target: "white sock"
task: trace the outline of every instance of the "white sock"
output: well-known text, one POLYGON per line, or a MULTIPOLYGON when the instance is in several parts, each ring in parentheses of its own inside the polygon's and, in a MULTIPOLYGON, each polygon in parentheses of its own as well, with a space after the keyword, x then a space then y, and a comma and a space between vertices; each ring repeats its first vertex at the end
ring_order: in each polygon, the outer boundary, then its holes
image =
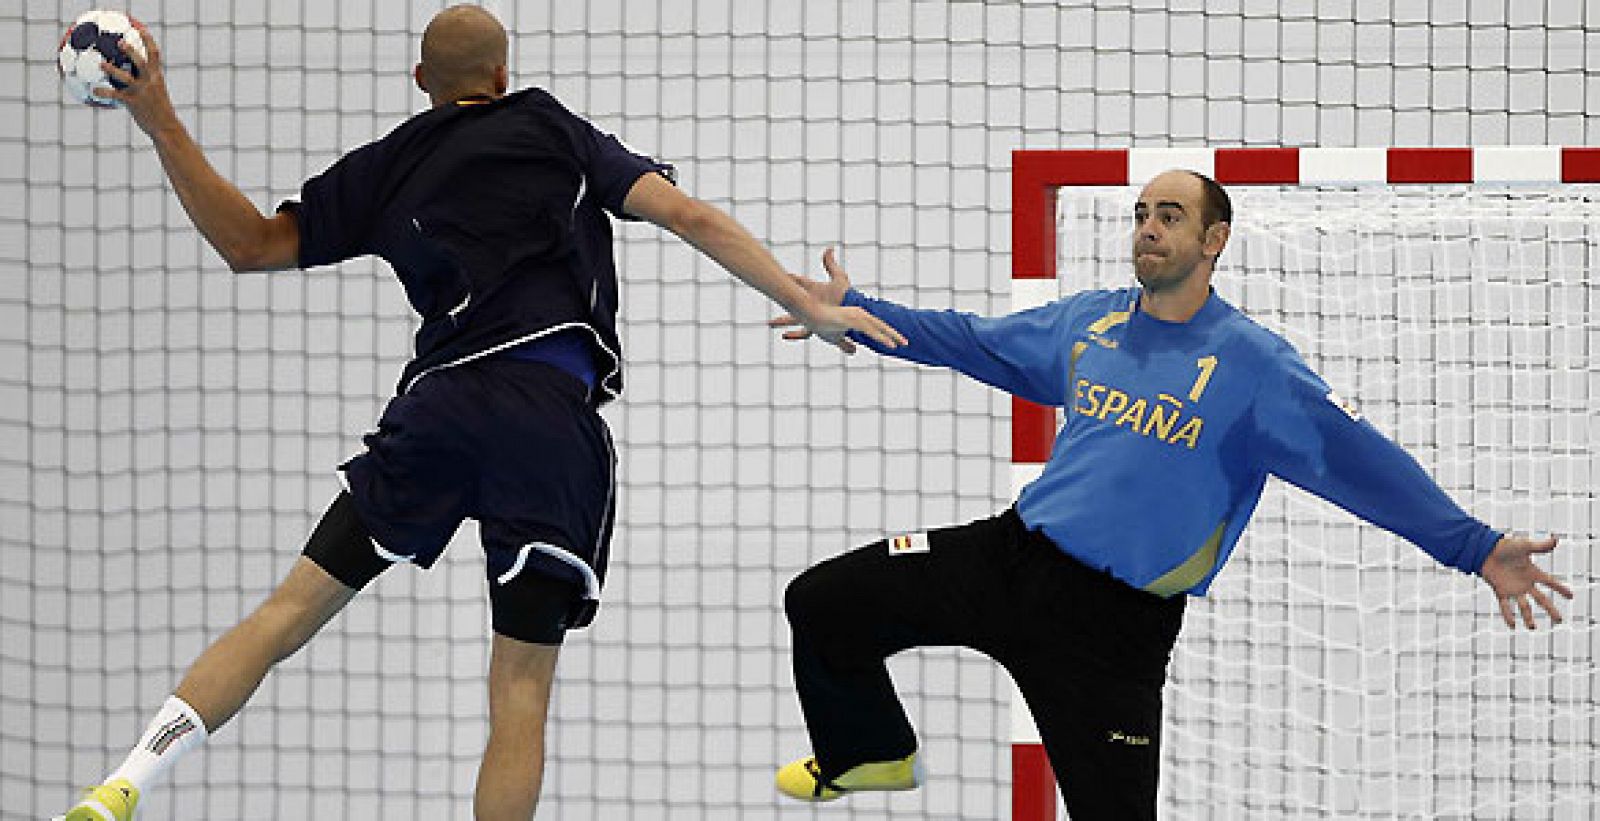
POLYGON ((175 695, 169 697, 120 767, 109 776, 107 781, 124 778, 142 792, 160 783, 180 757, 190 750, 202 744, 209 734, 202 720, 190 705, 175 695))

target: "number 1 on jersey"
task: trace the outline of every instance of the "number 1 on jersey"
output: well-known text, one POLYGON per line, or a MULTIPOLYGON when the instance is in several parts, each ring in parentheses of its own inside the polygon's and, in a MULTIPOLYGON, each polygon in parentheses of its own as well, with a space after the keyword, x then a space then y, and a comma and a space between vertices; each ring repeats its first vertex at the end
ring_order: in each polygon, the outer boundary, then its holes
POLYGON ((1218 363, 1218 358, 1212 354, 1197 360, 1197 365, 1200 369, 1200 373, 1188 395, 1192 401, 1198 401, 1206 388, 1218 363))

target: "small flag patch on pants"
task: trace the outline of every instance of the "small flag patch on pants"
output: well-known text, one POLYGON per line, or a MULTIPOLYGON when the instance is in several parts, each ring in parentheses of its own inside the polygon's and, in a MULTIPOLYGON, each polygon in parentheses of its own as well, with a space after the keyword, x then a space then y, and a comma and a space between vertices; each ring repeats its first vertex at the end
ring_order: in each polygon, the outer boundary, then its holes
POLYGON ((927 534, 921 532, 894 536, 888 540, 888 551, 890 555, 901 555, 917 553, 926 553, 930 551, 930 546, 927 534))

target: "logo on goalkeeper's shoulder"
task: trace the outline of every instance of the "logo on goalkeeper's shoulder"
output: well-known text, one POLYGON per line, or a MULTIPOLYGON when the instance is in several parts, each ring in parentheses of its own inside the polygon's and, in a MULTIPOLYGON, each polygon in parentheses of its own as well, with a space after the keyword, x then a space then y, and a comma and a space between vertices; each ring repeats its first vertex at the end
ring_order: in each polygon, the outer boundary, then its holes
POLYGON ((1337 407, 1354 421, 1360 421, 1363 417, 1354 404, 1346 400, 1335 391, 1331 391, 1326 395, 1326 399, 1337 407))

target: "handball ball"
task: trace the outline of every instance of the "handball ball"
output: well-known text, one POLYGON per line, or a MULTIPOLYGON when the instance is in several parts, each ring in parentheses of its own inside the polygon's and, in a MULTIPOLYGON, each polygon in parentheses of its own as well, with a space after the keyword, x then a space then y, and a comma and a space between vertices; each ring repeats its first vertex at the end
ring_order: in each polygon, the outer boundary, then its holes
POLYGON ((101 107, 117 107, 118 101, 97 96, 93 93, 96 88, 121 88, 126 85, 107 76, 101 69, 101 63, 106 62, 137 75, 137 70, 130 56, 119 47, 122 41, 127 41, 131 49, 142 57, 146 52, 135 20, 122 12, 110 10, 90 10, 78 17, 62 38, 58 63, 68 94, 80 102, 101 107))

